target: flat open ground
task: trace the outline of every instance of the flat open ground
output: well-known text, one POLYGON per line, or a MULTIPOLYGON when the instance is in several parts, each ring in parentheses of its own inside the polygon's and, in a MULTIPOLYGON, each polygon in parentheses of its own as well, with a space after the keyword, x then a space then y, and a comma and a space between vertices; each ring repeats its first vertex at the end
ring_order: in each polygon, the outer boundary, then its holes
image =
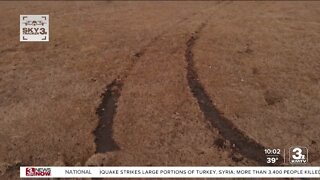
POLYGON ((309 147, 309 161, 311 165, 320 165, 320 2, 274 2, 219 2, 215 1, 193 2, 147 2, 103 2, 22 2, 0 2, 0 150, 0 178, 11 179, 18 178, 19 165, 229 165, 265 165, 263 148, 274 148, 287 149, 294 144, 309 147), (19 43, 19 14, 50 14, 50 43, 19 43))

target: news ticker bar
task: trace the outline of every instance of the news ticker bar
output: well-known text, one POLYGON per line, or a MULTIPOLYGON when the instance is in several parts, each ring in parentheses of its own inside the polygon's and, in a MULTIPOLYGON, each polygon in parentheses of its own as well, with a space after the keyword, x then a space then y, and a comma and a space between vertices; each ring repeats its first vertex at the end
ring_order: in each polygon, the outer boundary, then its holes
POLYGON ((229 166, 216 166, 212 167, 208 166, 199 167, 183 166, 168 166, 170 167, 158 166, 134 166, 136 167, 128 166, 121 166, 113 167, 109 166, 97 167, 67 167, 69 166, 61 167, 52 166, 30 167, 23 166, 25 167, 20 167, 20 177, 23 178, 320 178, 320 167, 302 166, 280 166, 276 167, 250 166, 241 167, 229 166))

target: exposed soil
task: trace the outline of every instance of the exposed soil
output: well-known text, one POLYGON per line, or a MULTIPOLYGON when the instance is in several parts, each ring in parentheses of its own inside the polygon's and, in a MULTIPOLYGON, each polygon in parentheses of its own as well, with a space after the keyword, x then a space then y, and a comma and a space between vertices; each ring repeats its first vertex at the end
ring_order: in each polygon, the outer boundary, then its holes
MULTIPOLYGON (((121 94, 121 90, 123 85, 123 83, 132 69, 140 57, 143 56, 148 47, 158 40, 162 35, 170 31, 175 26, 171 26, 163 31, 161 34, 155 37, 145 46, 133 55, 132 59, 132 63, 129 67, 125 73, 121 74, 120 78, 114 80, 111 84, 107 85, 105 92, 102 95, 102 101, 97 110, 97 114, 99 117, 99 122, 97 127, 94 132, 96 137, 95 141, 96 145, 96 153, 102 153, 110 151, 119 150, 119 148, 116 144, 113 139, 112 126, 117 107, 117 102, 121 94)), ((176 24, 179 24, 183 22, 189 18, 184 18, 176 24)), ((193 16, 197 14, 198 13, 193 13, 193 16)))
POLYGON ((96 139, 95 137, 96 149, 96 153, 103 153, 116 150, 119 150, 119 148, 113 139, 113 135, 112 130, 113 120, 116 113, 117 102, 119 97, 120 97, 120 93, 122 86, 122 82, 120 81, 114 80, 112 83, 107 86, 105 91, 102 95, 102 100, 96 112, 99 117, 99 122, 97 127, 94 132, 96 139))
MULTIPOLYGON (((0 126, 0 179, 18 179, 18 166, 25 165, 182 165, 196 166, 231 165, 265 165, 264 148, 279 148, 283 150, 295 145, 306 146, 309 150, 309 165, 320 165, 319 131, 320 121, 320 3, 308 1, 266 2, 233 2, 203 1, 199 2, 159 1, 118 1, 18 2, 1 1, 0 6, 0 23, 0 126), (19 14, 50 14, 50 43, 19 43, 19 14)), ((281 158, 278 164, 287 165, 281 158)))
MULTIPOLYGON (((190 38, 187 43, 187 48, 185 54, 186 59, 188 64, 188 69, 187 76, 189 85, 194 96, 197 100, 200 107, 205 116, 213 125, 225 139, 229 141, 238 152, 242 155, 255 161, 261 165, 267 165, 264 152, 265 147, 260 144, 249 138, 233 125, 231 121, 223 117, 216 107, 213 105, 211 100, 198 80, 198 76, 196 71, 194 70, 194 66, 193 55, 192 50, 196 40, 199 38, 199 34, 205 26, 207 24, 202 24, 199 28, 190 38)), ((224 147, 224 140, 221 139, 217 139, 214 144, 221 148, 224 147)), ((278 164, 281 164, 283 162, 283 158, 281 156, 278 164)))
POLYGON ((199 80, 210 97, 215 107, 240 130, 249 137, 265 147, 277 147, 286 150, 290 147, 299 144, 308 147, 312 164, 319 164, 319 149, 313 141, 319 137, 319 133, 312 128, 319 125, 319 81, 313 81, 311 77, 319 77, 319 63, 316 59, 319 55, 319 43, 314 42, 319 39, 319 19, 314 16, 319 11, 317 2, 296 2, 292 3, 280 2, 264 2, 258 3, 252 2, 250 3, 239 3, 235 6, 225 6, 224 10, 234 13, 226 14, 221 11, 217 12, 213 18, 209 20, 207 27, 202 31, 201 36, 194 47, 195 69, 198 73, 199 80), (248 11, 245 9, 253 9, 248 11), (299 6, 299 9, 294 9, 299 6))

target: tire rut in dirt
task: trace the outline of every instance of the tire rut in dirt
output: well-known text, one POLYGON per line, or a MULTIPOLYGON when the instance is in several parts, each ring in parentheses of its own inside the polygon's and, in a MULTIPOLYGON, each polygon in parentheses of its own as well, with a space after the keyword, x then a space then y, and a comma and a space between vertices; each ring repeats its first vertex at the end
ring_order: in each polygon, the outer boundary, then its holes
MULTIPOLYGON (((93 133, 95 135, 96 153, 102 153, 119 150, 120 149, 116 142, 114 141, 113 136, 113 129, 112 131, 113 120, 116 114, 117 108, 117 104, 118 100, 121 95, 121 90, 123 86, 123 83, 128 76, 130 72, 134 67, 139 58, 141 58, 145 53, 149 46, 158 41, 160 37, 172 30, 175 26, 184 22, 188 20, 191 17, 184 17, 179 21, 151 39, 149 43, 144 46, 131 57, 132 63, 128 68, 126 72, 106 86, 105 91, 101 96, 102 97, 101 104, 97 107, 96 113, 99 118, 98 126, 96 128, 93 133)), ((195 13, 191 16, 197 15, 199 13, 195 13)))
POLYGON ((116 143, 113 138, 113 129, 112 131, 113 122, 117 109, 117 104, 118 100, 121 95, 121 91, 123 86, 123 82, 128 76, 130 72, 134 67, 139 58, 143 56, 148 46, 149 46, 160 38, 160 36, 165 33, 161 33, 161 34, 153 38, 147 45, 142 48, 131 57, 132 63, 128 68, 126 72, 122 74, 122 76, 115 79, 109 84, 107 85, 103 94, 101 95, 102 99, 100 104, 96 110, 96 113, 99 118, 98 126, 96 128, 93 133, 95 135, 96 153, 102 153, 119 150, 120 148, 116 143))
POLYGON ((118 79, 114 79, 111 83, 106 86, 105 92, 101 95, 102 99, 100 104, 96 110, 96 113, 99 118, 98 126, 96 128, 93 133, 95 135, 96 153, 102 153, 119 150, 120 148, 116 143, 113 138, 113 129, 112 131, 113 122, 117 109, 117 104, 118 100, 121 95, 121 91, 123 84, 123 82, 127 77, 135 65, 139 58, 143 56, 145 52, 147 47, 159 39, 160 35, 153 38, 147 45, 137 52, 132 56, 132 63, 129 67, 126 73, 125 73, 120 77, 118 79))
POLYGON ((97 107, 96 114, 97 114, 99 118, 99 122, 97 127, 94 132, 95 137, 96 149, 96 153, 103 153, 111 151, 119 150, 119 148, 115 141, 114 142, 112 133, 113 134, 112 130, 113 120, 116 113, 117 103, 119 96, 120 98, 120 93, 122 86, 122 82, 118 80, 114 80, 113 82, 106 87, 106 91, 101 95, 102 97, 102 101, 98 108, 97 107))
MULTIPOLYGON (((239 153, 243 156, 247 158, 255 161, 261 165, 267 165, 265 156, 264 152, 265 148, 264 146, 256 142, 252 139, 239 130, 231 121, 222 116, 218 109, 212 103, 211 99, 198 79, 198 75, 194 67, 194 61, 193 59, 194 55, 192 51, 195 41, 199 38, 199 34, 206 25, 204 22, 190 38, 186 43, 187 47, 185 53, 185 58, 187 62, 187 78, 189 86, 193 95, 197 100, 198 104, 206 119, 210 122, 212 126, 218 129, 219 133, 224 139, 229 141, 235 147, 232 149, 239 153)), ((283 158, 279 156, 279 164, 283 163, 283 158)))

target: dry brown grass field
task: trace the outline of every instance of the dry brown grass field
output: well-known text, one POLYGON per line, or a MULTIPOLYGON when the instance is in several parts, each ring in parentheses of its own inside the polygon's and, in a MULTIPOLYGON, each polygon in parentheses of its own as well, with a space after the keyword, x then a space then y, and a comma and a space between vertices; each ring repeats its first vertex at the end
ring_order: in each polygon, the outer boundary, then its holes
POLYGON ((225 166, 264 165, 263 148, 274 148, 287 149, 295 144, 309 148, 309 165, 320 165, 320 2, 305 1, 247 1, 157 1, 111 1, 64 1, 50 2, 21 1, 17 2, 1 1, 0 6, 0 155, 0 179, 18 179, 19 166, 24 165, 171 165, 214 165, 225 166), (50 42, 19 42, 19 14, 50 14, 50 42))

